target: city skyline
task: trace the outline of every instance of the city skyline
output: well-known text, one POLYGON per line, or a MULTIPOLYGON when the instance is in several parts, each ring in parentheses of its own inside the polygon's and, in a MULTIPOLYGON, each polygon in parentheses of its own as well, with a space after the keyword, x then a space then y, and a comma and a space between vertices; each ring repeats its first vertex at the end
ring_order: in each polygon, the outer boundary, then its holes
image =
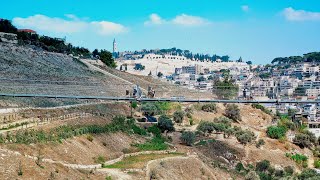
POLYGON ((20 28, 29 28, 35 30, 40 34, 58 37, 67 37, 67 41, 75 45, 86 47, 91 50, 95 48, 106 49, 112 52, 112 40, 116 38, 118 51, 131 51, 145 49, 170 48, 174 47, 189 50, 196 53, 228 55, 234 60, 241 56, 245 61, 252 61, 256 64, 263 64, 270 63, 273 58, 285 56, 298 55, 314 51, 319 51, 318 44, 320 38, 318 34, 320 27, 320 2, 316 1, 281 1, 239 1, 231 3, 219 1, 190 1, 182 3, 177 1, 156 1, 152 2, 144 0, 139 2, 124 1, 110 1, 106 2, 92 1, 80 1, 76 3, 70 0, 64 1, 37 1, 31 0, 23 6, 18 6, 23 2, 18 0, 13 2, 3 2, 5 8, 0 13, 0 17, 12 20, 13 24, 20 28))

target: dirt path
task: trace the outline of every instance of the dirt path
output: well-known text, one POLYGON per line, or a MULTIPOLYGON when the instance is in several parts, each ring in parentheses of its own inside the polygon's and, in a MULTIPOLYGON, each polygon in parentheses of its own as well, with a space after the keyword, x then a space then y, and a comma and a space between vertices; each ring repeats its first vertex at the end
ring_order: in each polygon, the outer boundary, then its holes
MULTIPOLYGON (((42 125, 47 125, 53 122, 57 122, 57 120, 43 121, 41 123, 39 118, 28 118, 30 119, 26 119, 18 121, 17 121, 13 123, 8 124, 8 125, 12 125, 25 122, 28 122, 28 124, 24 125, 9 129, 4 130, 0 130, 0 134, 5 134, 3 133, 15 131, 22 129, 28 129, 33 127, 44 126, 42 125)), ((92 116, 91 114, 87 113, 83 116, 74 116, 64 119, 58 121, 62 122, 67 121, 75 119, 82 117, 88 116, 92 116)), ((58 118, 58 119, 62 117, 63 116, 59 117, 58 118)))
MULTIPOLYGON (((172 150, 154 151, 145 151, 133 153, 125 154, 115 159, 107 161, 103 164, 108 165, 110 165, 118 162, 122 160, 126 157, 142 155, 153 154, 163 154, 172 153, 176 152, 176 149, 172 150)), ((82 165, 84 164, 72 164, 61 161, 56 161, 51 159, 45 158, 43 158, 42 161, 45 162, 55 164, 60 164, 64 166, 76 169, 97 169, 102 168, 102 165, 100 164, 82 165)), ((6 149, 0 149, 0 151, 3 151, 8 153, 13 154, 24 156, 30 159, 37 160, 37 156, 23 155, 18 151, 14 151, 6 149)))
MULTIPOLYGON (((80 59, 80 61, 87 65, 91 70, 100 72, 108 76, 114 77, 115 78, 126 83, 128 83, 128 85, 135 85, 135 84, 127 80, 115 75, 108 72, 94 65, 93 65, 86 60, 84 60, 80 59)), ((144 88, 140 87, 143 91, 147 92, 144 88)))
POLYGON ((102 173, 115 178, 115 179, 126 180, 132 180, 132 177, 126 173, 121 171, 122 170, 116 169, 112 169, 105 168, 101 169, 97 169, 96 172, 102 173))
POLYGON ((120 80, 129 84, 134 85, 133 83, 117 76, 106 71, 101 69, 96 66, 93 65, 86 60, 84 60, 80 59, 80 61, 87 65, 91 70, 100 72, 108 76, 110 76, 120 80))

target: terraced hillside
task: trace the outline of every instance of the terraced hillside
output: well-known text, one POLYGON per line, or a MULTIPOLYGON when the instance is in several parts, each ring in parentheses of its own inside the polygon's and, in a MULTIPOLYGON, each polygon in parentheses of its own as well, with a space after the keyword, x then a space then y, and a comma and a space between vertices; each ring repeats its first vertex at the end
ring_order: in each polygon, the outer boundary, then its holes
MULTIPOLYGON (((201 93, 182 88, 177 87, 165 82, 147 77, 139 76, 121 72, 104 66, 99 66, 94 69, 88 66, 92 64, 86 64, 81 60, 65 54, 54 53, 48 52, 32 46, 20 46, 2 42, 0 45, 0 93, 7 93, 46 94, 54 95, 111 96, 125 96, 125 90, 132 90, 133 85, 138 84, 145 90, 150 86, 156 90, 156 97, 184 96, 188 98, 197 98, 201 95, 203 97, 210 97, 210 93, 201 93)), ((64 104, 73 104, 80 101, 69 100, 67 103, 61 103, 61 101, 53 100, 43 103, 39 100, 35 106, 46 106, 45 104, 52 106, 64 104)), ((19 99, 6 99, 18 106, 20 101, 25 104, 32 104, 32 102, 37 100, 19 99)), ((0 105, 7 106, 8 104, 1 101, 0 105)))

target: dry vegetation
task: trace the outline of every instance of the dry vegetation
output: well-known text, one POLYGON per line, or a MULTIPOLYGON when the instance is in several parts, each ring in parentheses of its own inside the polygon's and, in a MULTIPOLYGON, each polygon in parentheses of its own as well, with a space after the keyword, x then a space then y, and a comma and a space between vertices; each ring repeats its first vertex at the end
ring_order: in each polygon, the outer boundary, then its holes
MULTIPOLYGON (((270 161, 270 167, 282 167, 293 166, 296 173, 304 169, 302 165, 285 156, 286 153, 297 153, 305 155, 309 158, 307 166, 313 168, 313 153, 307 148, 302 149, 284 138, 280 140, 269 138, 266 133, 267 127, 272 124, 272 115, 266 113, 249 105, 241 104, 226 112, 227 106, 223 104, 184 104, 154 103, 153 105, 139 104, 134 113, 134 118, 138 119, 151 111, 156 116, 166 119, 162 125, 149 124, 148 129, 139 128, 133 119, 127 118, 131 113, 129 104, 121 102, 104 103, 95 101, 95 104, 82 105, 63 108, 24 109, 18 112, 18 118, 52 118, 74 113, 87 113, 91 116, 71 118, 49 122, 40 126, 31 127, 27 130, 15 131, 9 130, 13 138, 18 134, 18 140, 10 138, 7 133, 3 133, 0 144, 0 178, 5 179, 107 179, 165 179, 244 179, 245 175, 254 169, 258 162, 270 161), (124 122, 113 123, 115 115, 122 115, 124 122), (175 153, 156 154, 153 150, 175 151, 175 153), (206 122, 203 133, 197 126, 201 123, 206 122), (138 151, 144 153, 152 151, 149 155, 143 154, 130 154, 138 151), (186 131, 188 136, 181 138, 181 134, 186 131), (242 167, 238 164, 243 165, 243 169, 238 172, 236 167, 242 167), (105 168, 101 168, 105 161, 109 161, 105 168), (22 141, 28 135, 31 141, 22 141), (120 159, 125 154, 132 156, 120 159), (55 131, 59 127, 65 127, 60 131, 55 131), (176 120, 173 128, 171 121, 176 120), (60 139, 52 139, 58 136, 60 139), (257 145, 263 139, 263 143, 257 145)), ((27 78, 50 81, 36 84, 28 82, 17 82, 12 84, 3 80, 1 92, 22 92, 22 86, 27 85, 23 91, 37 93, 70 93, 70 95, 124 95, 124 90, 132 85, 119 87, 119 78, 106 75, 110 73, 147 89, 151 85, 157 92, 157 96, 181 96, 182 92, 187 97, 197 97, 193 92, 169 85, 165 82, 117 71, 113 69, 102 67, 107 73, 103 74, 91 71, 87 66, 65 55, 45 52, 26 47, 13 46, 0 43, 0 61, 2 65, 0 75, 6 78, 27 78), (86 86, 77 84, 59 84, 54 80, 73 81, 88 83, 86 86), (27 71, 25 67, 38 67, 42 69, 32 69, 27 71), (25 61, 16 61, 23 58, 25 61)), ((82 101, 71 102, 56 100, 30 99, 2 99, 0 105, 8 107, 13 105, 44 106, 44 107, 78 103, 82 101)), ((202 93, 206 98, 210 97, 207 93, 202 93)))

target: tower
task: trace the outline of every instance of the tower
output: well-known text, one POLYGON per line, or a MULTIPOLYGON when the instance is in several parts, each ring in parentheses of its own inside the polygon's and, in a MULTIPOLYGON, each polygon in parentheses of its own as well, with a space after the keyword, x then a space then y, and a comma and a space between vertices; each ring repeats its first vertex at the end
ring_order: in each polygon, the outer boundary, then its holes
POLYGON ((114 38, 113 45, 113 54, 117 53, 117 47, 116 40, 114 38))

